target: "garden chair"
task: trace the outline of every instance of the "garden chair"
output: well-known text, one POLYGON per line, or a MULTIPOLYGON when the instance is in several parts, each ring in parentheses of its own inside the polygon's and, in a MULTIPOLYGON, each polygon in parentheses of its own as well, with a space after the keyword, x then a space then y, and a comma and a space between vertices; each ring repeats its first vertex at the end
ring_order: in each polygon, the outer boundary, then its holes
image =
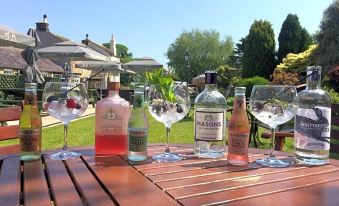
MULTIPOLYGON (((1 124, 0 129, 0 141, 18 138, 19 132, 19 125, 15 125, 7 126, 7 121, 12 121, 21 119, 20 118, 21 113, 22 109, 21 106, 12 106, 10 107, 0 108, 0 120, 1 124)), ((15 144, 17 145, 4 146, 0 146, 0 155, 5 154, 10 154, 19 152, 19 144, 15 144)))
MULTIPOLYGON (((330 152, 332 153, 339 154, 339 104, 334 104, 334 102, 331 106, 331 141, 330 152)), ((291 130, 292 129, 287 130, 281 129, 281 130, 276 132, 275 143, 275 150, 282 151, 284 146, 286 136, 287 137, 294 137, 293 129, 291 130)), ((270 132, 263 132, 261 136, 263 138, 271 138, 271 136, 270 132)))

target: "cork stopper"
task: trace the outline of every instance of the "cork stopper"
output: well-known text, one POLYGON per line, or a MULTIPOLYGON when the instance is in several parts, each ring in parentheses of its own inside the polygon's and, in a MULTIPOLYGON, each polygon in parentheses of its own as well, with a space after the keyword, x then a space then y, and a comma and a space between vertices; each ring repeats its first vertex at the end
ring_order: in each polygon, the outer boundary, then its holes
POLYGON ((118 91, 120 88, 120 82, 108 82, 107 87, 108 90, 114 91, 118 91))

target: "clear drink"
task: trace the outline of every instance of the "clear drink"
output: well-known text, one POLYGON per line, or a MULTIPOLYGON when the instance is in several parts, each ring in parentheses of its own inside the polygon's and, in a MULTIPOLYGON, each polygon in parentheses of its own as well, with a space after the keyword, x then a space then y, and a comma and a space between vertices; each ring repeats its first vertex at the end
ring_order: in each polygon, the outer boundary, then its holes
POLYGON ((213 71, 207 71, 205 74, 205 87, 204 91, 197 96, 195 100, 194 107, 194 152, 197 157, 204 158, 219 158, 224 156, 225 148, 225 144, 226 106, 227 106, 225 97, 219 92, 218 92, 216 84, 217 80, 217 73, 213 71))
POLYGON ((321 67, 319 66, 307 67, 307 74, 315 73, 307 78, 307 88, 299 93, 299 108, 296 115, 294 139, 295 141, 295 153, 297 161, 302 164, 311 165, 321 165, 329 163, 330 136, 331 114, 331 103, 329 95, 325 91, 320 89, 321 75, 321 67))

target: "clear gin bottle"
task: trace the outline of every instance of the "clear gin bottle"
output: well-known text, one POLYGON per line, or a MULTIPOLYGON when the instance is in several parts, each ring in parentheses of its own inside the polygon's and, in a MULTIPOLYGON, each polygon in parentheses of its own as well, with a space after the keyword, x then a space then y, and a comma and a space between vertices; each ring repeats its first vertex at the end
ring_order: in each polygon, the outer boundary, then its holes
POLYGON ((194 151, 196 156, 202 158, 219 158, 224 156, 225 149, 225 145, 226 105, 226 100, 224 96, 217 90, 217 73, 214 71, 205 71, 205 90, 196 97, 194 105, 194 151))

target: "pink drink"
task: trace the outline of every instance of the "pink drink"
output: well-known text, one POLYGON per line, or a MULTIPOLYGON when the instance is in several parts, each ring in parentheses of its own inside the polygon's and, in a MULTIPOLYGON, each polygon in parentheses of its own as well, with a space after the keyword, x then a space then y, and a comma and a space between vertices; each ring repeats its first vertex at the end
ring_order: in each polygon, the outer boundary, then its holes
POLYGON ((130 113, 130 106, 129 102, 119 96, 120 82, 109 82, 108 85, 109 93, 107 97, 97 103, 96 110, 96 117, 95 140, 95 148, 96 154, 123 154, 127 153, 128 147, 127 139, 128 135, 128 124, 130 113))

